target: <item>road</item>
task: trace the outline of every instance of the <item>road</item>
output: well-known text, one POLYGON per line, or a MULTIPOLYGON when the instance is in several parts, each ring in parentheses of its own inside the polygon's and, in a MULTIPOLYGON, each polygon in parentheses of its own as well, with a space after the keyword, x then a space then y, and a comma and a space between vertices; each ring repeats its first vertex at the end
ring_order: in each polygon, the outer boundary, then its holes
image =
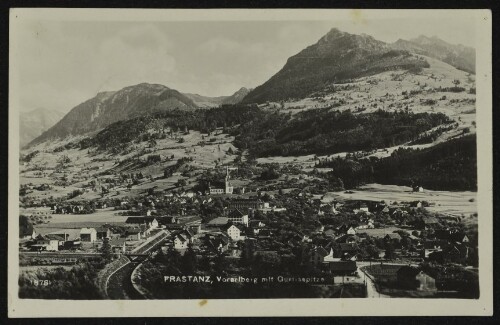
MULTIPOLYGON (((111 275, 107 283, 107 293, 109 298, 118 300, 123 299, 144 299, 141 293, 136 290, 132 283, 132 271, 141 263, 145 261, 142 257, 130 260, 132 261, 111 275)), ((133 250, 133 254, 143 254, 152 251, 157 247, 162 244, 167 235, 165 232, 161 232, 156 235, 149 238, 145 243, 133 250)))
POLYGON ((367 294, 367 298, 390 298, 390 296, 385 295, 378 292, 375 284, 371 278, 363 271, 358 268, 358 272, 359 274, 363 273, 366 281, 367 294))
MULTIPOLYGON (((390 296, 379 293, 375 284, 371 277, 364 271, 360 268, 373 264, 377 264, 377 262, 365 262, 359 261, 361 262, 357 262, 358 269, 357 270, 358 276, 365 279, 366 281, 367 294, 367 298, 391 298, 390 296)), ((393 264, 402 265, 409 265, 406 263, 392 263, 386 263, 389 264, 395 265, 393 264)))
POLYGON ((123 299, 143 299, 142 295, 133 287, 131 280, 131 275, 133 271, 139 263, 137 262, 130 262, 113 274, 111 276, 108 281, 107 286, 107 292, 110 299, 118 300, 123 299))

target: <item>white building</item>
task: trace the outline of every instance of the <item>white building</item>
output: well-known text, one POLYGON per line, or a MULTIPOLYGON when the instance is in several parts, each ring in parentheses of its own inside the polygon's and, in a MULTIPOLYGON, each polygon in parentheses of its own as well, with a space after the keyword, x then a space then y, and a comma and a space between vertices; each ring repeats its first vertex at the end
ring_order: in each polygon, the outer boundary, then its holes
POLYGON ((187 249, 188 248, 189 240, 187 237, 182 234, 179 234, 175 235, 173 243, 174 243, 174 248, 178 250, 185 249, 187 249))
POLYGON ((81 228, 80 233, 80 240, 83 242, 93 242, 97 241, 97 232, 95 228, 81 228))
POLYGON ((244 240, 245 238, 245 236, 241 236, 241 230, 235 225, 231 225, 227 227, 226 231, 228 235, 233 241, 237 241, 244 240))
POLYGON ((249 218, 247 214, 243 214, 239 209, 235 209, 228 214, 228 221, 229 221, 236 224, 242 224, 246 226, 248 226, 249 220, 249 218))

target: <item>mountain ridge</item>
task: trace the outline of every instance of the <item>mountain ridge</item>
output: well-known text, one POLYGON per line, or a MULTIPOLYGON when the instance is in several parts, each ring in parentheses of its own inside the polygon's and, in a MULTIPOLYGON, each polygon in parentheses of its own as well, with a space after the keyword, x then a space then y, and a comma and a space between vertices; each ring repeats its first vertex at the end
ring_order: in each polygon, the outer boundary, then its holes
POLYGON ((29 143, 29 145, 36 144, 50 139, 59 138, 63 138, 70 135, 77 135, 99 130, 115 122, 150 112, 157 111, 177 109, 184 109, 193 110, 198 108, 193 101, 176 90, 157 84, 141 83, 136 85, 125 87, 117 91, 100 92, 94 97, 76 106, 67 113, 58 123, 29 143))
POLYGON ((31 141, 40 135, 59 121, 65 114, 57 110, 44 108, 37 108, 30 111, 20 113, 20 146, 23 147, 31 141))
POLYGON ((418 54, 425 55, 440 60, 453 66, 458 69, 475 74, 475 52, 474 48, 458 44, 457 45, 451 44, 435 36, 427 37, 429 36, 421 35, 417 37, 409 40, 399 39, 390 45, 393 47, 399 49, 403 49, 410 50, 418 54))
POLYGON ((475 73, 475 50, 471 47, 450 44, 436 37, 420 36, 410 40, 399 40, 393 43, 386 43, 366 34, 351 34, 332 27, 330 31, 313 44, 287 59, 284 67, 265 82, 254 89, 243 99, 241 103, 264 103, 270 101, 281 101, 296 98, 304 98, 332 83, 348 81, 353 78, 368 76, 389 70, 407 70, 415 72, 428 67, 428 63, 421 55, 437 59, 466 72, 475 73))
POLYGON ((428 67, 428 63, 405 50, 395 49, 388 44, 366 34, 360 35, 352 34, 333 28, 316 42, 288 59, 284 67, 263 84, 257 87, 243 99, 242 103, 263 103, 267 101, 277 101, 306 96, 330 83, 337 82, 370 75, 389 70, 417 70, 428 67))

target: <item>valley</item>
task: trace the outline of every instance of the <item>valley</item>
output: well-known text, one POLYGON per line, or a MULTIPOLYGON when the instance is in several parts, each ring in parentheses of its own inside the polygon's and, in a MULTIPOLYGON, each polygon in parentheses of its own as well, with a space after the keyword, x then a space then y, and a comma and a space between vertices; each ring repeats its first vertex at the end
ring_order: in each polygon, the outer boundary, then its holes
MULTIPOLYGON (((398 269, 407 263, 425 271, 458 296, 475 297, 477 291, 465 288, 477 279, 465 269, 478 266, 477 160, 476 153, 476 88, 474 70, 470 68, 470 50, 443 45, 441 41, 422 39, 396 45, 382 42, 366 35, 353 35, 333 29, 320 40, 287 60, 285 66, 267 81, 252 90, 243 87, 231 96, 210 97, 182 92, 157 84, 143 83, 110 92, 102 92, 78 106, 21 150, 19 159, 20 249, 24 267, 63 262, 53 254, 79 259, 73 272, 99 277, 97 282, 82 283, 106 300, 123 295, 119 285, 130 286, 130 272, 143 274, 138 292, 148 292, 158 299, 192 297, 235 298, 238 290, 245 290, 245 297, 366 297, 376 284, 361 282, 359 265, 373 262, 391 264, 398 269), (328 279, 321 285, 300 284, 300 292, 289 286, 260 285, 252 288, 243 284, 194 287, 165 282, 162 275, 179 273, 206 276, 248 277, 312 275, 328 279), (439 272, 448 266, 465 279, 457 285, 439 272), (113 293, 106 297, 105 276, 111 274, 113 293), (441 44, 441 52, 423 45, 430 41, 441 44), (154 250, 136 253, 154 240, 154 250), (344 277, 354 281, 345 286, 344 277), (146 260, 137 265, 136 257, 146 260)), ((55 279, 65 276, 61 270, 49 272, 55 279)), ((32 273, 22 275, 23 283, 28 283, 32 273)), ((22 294, 36 296, 27 286, 22 294)))

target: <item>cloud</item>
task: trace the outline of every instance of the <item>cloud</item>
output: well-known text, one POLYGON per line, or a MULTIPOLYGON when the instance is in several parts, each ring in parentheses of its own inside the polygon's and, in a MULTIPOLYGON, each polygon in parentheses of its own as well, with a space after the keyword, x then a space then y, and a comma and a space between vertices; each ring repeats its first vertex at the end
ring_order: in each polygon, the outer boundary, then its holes
POLYGON ((150 24, 131 25, 125 28, 118 26, 111 26, 110 30, 104 30, 99 26, 55 22, 28 22, 21 30, 19 38, 19 47, 15 50, 19 55, 17 64, 20 81, 26 91, 22 91, 21 100, 24 109, 29 110, 38 107, 48 107, 66 111, 80 102, 93 96, 99 91, 119 89, 123 87, 142 82, 163 82, 168 75, 175 75, 176 61, 170 53, 174 45, 164 32, 150 24))

